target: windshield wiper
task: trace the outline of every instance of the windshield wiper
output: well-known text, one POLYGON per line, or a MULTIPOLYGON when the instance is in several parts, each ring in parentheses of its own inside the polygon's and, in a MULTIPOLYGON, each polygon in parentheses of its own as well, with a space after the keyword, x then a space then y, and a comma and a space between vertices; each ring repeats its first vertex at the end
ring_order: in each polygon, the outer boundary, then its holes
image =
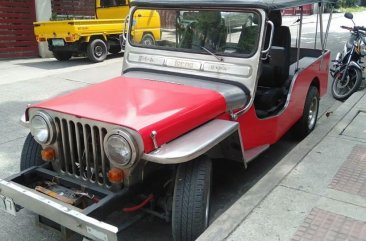
POLYGON ((213 56, 221 62, 225 61, 224 60, 224 58, 215 54, 206 48, 202 46, 201 47, 200 45, 201 49, 205 50, 205 51, 213 56))

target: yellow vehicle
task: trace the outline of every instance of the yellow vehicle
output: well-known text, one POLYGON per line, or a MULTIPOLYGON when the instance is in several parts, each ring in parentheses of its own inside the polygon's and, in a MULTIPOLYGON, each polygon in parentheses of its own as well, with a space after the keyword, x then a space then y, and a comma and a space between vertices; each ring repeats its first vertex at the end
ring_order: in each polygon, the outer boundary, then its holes
MULTIPOLYGON (((108 52, 115 54, 121 52, 121 46, 119 37, 124 31, 125 26, 124 21, 129 12, 129 0, 96 0, 96 19, 92 19, 51 21, 34 22, 34 30, 37 42, 48 42, 49 50, 53 52, 54 57, 58 60, 63 61, 68 60, 73 56, 85 55, 93 62, 103 62, 107 56, 108 52)), ((160 16, 157 11, 147 10, 140 10, 135 12, 134 19, 138 19, 133 23, 134 41, 146 44, 155 44, 155 40, 160 40, 161 35, 160 26, 160 16)))

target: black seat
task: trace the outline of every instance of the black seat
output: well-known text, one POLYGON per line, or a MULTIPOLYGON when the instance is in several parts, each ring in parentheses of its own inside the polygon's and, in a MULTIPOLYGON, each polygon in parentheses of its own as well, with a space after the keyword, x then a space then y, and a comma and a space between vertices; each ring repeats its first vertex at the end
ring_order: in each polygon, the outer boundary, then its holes
POLYGON ((193 48, 197 47, 199 48, 202 46, 210 50, 216 51, 221 49, 225 44, 226 40, 227 32, 225 25, 224 25, 221 17, 221 13, 217 11, 201 11, 198 16, 198 21, 195 27, 193 37, 193 48))
POLYGON ((202 11, 197 14, 196 19, 191 22, 187 27, 183 34, 181 42, 180 47, 191 49, 201 49, 202 46, 212 51, 217 51, 222 49, 225 45, 227 34, 227 30, 221 18, 220 12, 210 11, 202 11))
MULTIPOLYGON (((284 86, 289 76, 291 41, 291 36, 289 28, 285 26, 282 26, 282 19, 281 12, 276 10, 269 13, 269 20, 273 22, 274 26, 274 30, 272 42, 272 46, 269 53, 270 57, 262 63, 262 69, 260 77, 258 81, 258 86, 255 101, 255 105, 258 117, 265 117, 277 112, 282 107, 285 102, 286 96, 286 91, 284 86)), ((268 47, 271 28, 268 26, 266 33, 265 46, 268 47)))
POLYGON ((239 53, 246 54, 251 54, 255 51, 255 47, 258 40, 259 25, 258 16, 255 14, 253 14, 251 23, 248 27, 245 23, 242 27, 242 28, 238 42, 237 48, 237 52, 239 53))
MULTIPOLYGON (((290 58, 291 42, 291 36, 289 28, 286 26, 282 26, 282 19, 281 12, 278 10, 269 13, 269 20, 273 22, 274 26, 274 30, 272 42, 272 47, 270 51, 270 58, 263 63, 262 74, 259 80, 259 86, 272 87, 282 87, 283 84, 287 79, 289 75, 290 58)), ((271 29, 268 27, 266 33, 265 46, 268 46, 269 42, 270 33, 271 29)))

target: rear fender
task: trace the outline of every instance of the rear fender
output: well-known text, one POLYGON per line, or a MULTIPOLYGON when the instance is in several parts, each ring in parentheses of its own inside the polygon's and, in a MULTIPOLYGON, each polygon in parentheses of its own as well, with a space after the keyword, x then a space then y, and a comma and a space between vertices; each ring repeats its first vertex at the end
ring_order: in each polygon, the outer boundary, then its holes
POLYGON ((91 36, 85 36, 85 42, 89 42, 88 43, 93 40, 96 39, 102 39, 103 41, 107 41, 107 39, 106 35, 95 35, 91 36))

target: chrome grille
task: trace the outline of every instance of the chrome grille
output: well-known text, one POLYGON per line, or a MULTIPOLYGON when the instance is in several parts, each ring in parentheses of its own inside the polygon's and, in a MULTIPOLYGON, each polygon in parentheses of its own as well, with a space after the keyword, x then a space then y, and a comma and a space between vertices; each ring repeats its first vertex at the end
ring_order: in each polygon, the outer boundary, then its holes
POLYGON ((110 165, 103 148, 103 142, 107 132, 105 128, 96 126, 91 123, 84 123, 60 117, 55 117, 55 121, 58 134, 57 137, 57 145, 60 167, 62 173, 105 187, 110 187, 110 182, 108 181, 107 174, 110 168, 110 165))

